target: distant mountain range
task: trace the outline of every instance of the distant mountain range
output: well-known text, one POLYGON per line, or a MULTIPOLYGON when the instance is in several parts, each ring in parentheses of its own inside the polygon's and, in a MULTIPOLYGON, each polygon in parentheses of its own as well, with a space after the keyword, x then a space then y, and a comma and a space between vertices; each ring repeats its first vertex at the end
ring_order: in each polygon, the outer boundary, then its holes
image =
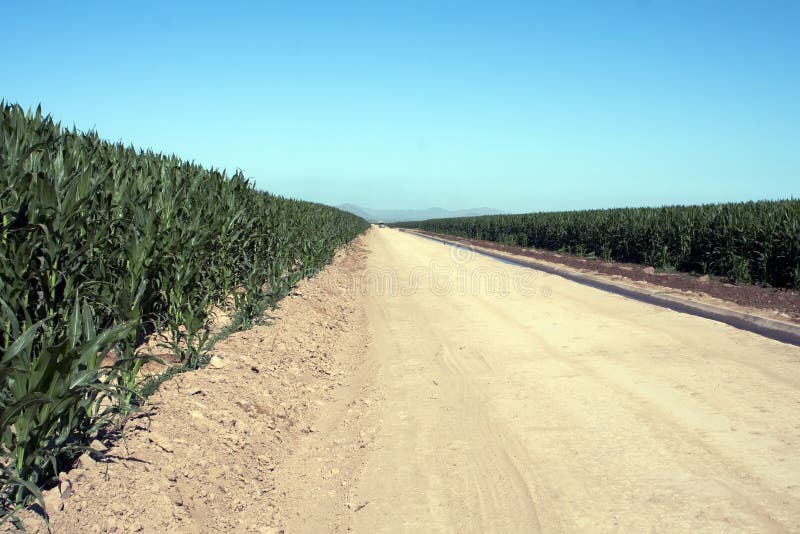
POLYGON ((359 216, 370 222, 388 222, 417 221, 421 220, 445 218, 501 214, 504 213, 502 211, 486 207, 458 210, 449 210, 437 207, 422 209, 372 209, 359 206, 352 204, 343 204, 336 207, 359 216))

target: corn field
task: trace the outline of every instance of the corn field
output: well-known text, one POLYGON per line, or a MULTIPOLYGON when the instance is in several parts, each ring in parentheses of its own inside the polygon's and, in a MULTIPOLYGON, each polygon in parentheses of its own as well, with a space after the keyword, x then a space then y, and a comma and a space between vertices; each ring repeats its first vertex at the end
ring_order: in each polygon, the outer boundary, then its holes
POLYGON ((393 225, 524 247, 534 247, 618 261, 645 264, 664 269, 715 275, 737 282, 765 284, 776 287, 800 289, 800 200, 782 200, 652 208, 632 208, 487 216, 430 220, 393 225))
POLYGON ((312 275, 331 260, 336 249, 368 228, 365 220, 328 206, 278 197, 255 189, 240 172, 230 176, 179 159, 104 141, 96 134, 64 129, 47 116, 2 102, 0 106, 0 383, 0 500, 6 512, 40 495, 39 489, 66 468, 100 429, 131 410, 137 401, 137 374, 145 360, 134 351, 154 331, 167 332, 168 345, 185 364, 198 366, 208 346, 209 309, 214 305, 233 306, 244 326, 278 301, 300 278, 312 275), (116 363, 102 365, 104 356, 113 352, 116 363))

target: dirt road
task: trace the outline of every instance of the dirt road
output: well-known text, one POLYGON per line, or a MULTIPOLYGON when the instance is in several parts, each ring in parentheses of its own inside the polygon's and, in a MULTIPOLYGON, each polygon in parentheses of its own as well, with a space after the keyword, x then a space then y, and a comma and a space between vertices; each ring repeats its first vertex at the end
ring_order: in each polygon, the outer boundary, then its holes
POLYGON ((286 487, 287 532, 351 531, 355 532, 800 532, 800 349, 705 320, 629 300, 393 230, 374 231, 365 279, 338 281, 365 290, 367 360, 344 383, 340 393, 320 412, 318 431, 305 436, 292 458, 277 473, 279 487, 286 487))
MULTIPOLYGON (((108 443, 105 460, 82 459, 45 497, 53 532, 190 532, 316 533, 528 532, 800 532, 800 349, 706 320, 647 305, 393 230, 374 230, 337 254, 335 262, 312 279, 302 281, 263 325, 230 335, 213 348, 218 364, 169 380, 125 426, 123 439, 108 443)), ((32 532, 47 531, 32 510, 20 514, 32 532)))

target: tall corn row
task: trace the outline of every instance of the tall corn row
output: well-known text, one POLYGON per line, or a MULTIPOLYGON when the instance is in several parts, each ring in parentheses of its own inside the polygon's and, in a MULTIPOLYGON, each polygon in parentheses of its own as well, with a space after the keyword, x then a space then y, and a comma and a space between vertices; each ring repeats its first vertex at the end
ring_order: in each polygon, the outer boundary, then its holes
POLYGON ((594 256, 605 259, 653 265, 657 267, 719 275, 738 282, 751 282, 800 289, 800 200, 782 200, 691 206, 673 206, 657 208, 633 208, 488 216, 431 220, 397 224, 402 226, 466 237, 594 256))
POLYGON ((233 177, 167 156, 103 141, 96 134, 65 130, 38 110, 26 114, 19 105, 0 104, 0 434, 0 501, 6 510, 27 500, 83 450, 88 439, 117 414, 129 411, 137 372, 144 361, 133 353, 148 333, 167 330, 173 351, 187 364, 197 363, 207 345, 208 311, 211 305, 223 306, 232 293, 236 295, 236 311, 245 325, 287 293, 296 280, 314 273, 330 261, 335 250, 367 228, 365 220, 330 207, 282 198, 257 190, 238 172, 233 177), (104 356, 114 351, 117 363, 102 366, 104 356))

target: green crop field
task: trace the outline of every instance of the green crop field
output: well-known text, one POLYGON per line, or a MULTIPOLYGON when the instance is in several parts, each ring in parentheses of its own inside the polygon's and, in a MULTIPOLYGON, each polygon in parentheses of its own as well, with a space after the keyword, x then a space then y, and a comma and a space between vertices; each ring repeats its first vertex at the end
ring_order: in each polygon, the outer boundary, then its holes
POLYGON ((332 260, 335 250, 368 228, 365 220, 331 207, 284 198, 256 190, 240 172, 230 176, 179 159, 104 141, 97 134, 65 129, 46 116, 3 102, 0 106, 0 431, 0 499, 6 511, 40 494, 38 490, 86 448, 87 439, 114 419, 129 412, 138 400, 137 373, 144 361, 133 352, 149 332, 166 331, 170 347, 188 367, 201 365, 209 344, 208 310, 234 296, 238 324, 245 327, 290 290, 299 279, 311 275, 332 260), (102 358, 112 351, 119 359, 113 365, 101 366, 102 358))
POLYGON ((737 282, 749 282, 800 289, 800 200, 769 201, 649 208, 632 208, 469 217, 398 223, 392 225, 525 247, 535 247, 619 261, 646 264, 661 268, 722 276, 737 282))

